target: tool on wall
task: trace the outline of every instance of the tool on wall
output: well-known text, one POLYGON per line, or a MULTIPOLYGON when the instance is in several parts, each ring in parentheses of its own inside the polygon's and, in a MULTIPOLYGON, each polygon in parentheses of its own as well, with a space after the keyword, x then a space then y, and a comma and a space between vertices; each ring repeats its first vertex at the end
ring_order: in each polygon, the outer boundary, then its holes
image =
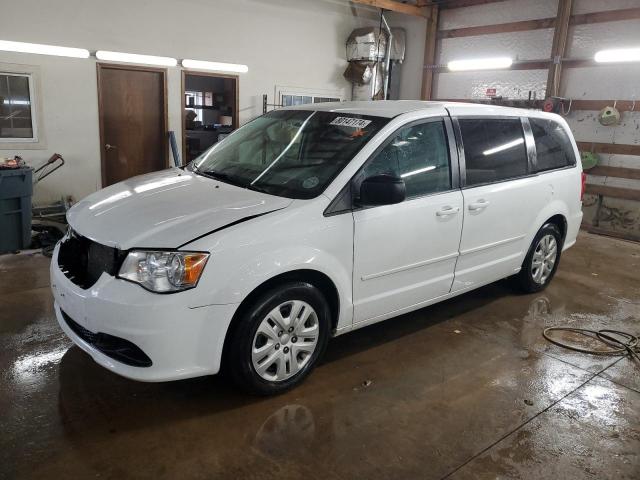
POLYGON ((620 112, 616 109, 617 101, 615 101, 613 106, 607 106, 600 111, 598 115, 598 120, 602 126, 606 126, 617 125, 620 121, 620 112))
POLYGON ((565 116, 571 113, 572 99, 564 98, 563 97, 551 96, 544 100, 542 109, 546 112, 560 114, 565 116), (568 103, 568 107, 565 112, 565 104, 568 103))
POLYGON ((598 154, 594 152, 581 152, 581 162, 583 170, 588 170, 594 167, 598 164, 599 158, 598 154))

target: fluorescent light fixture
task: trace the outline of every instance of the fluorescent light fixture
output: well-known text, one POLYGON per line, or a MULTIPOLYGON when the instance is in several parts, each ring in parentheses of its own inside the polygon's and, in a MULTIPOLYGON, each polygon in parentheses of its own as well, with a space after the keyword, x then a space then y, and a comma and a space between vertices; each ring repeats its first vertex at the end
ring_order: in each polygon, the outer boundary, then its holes
POLYGON ((434 166, 430 166, 412 171, 411 171, 401 175, 401 178, 404 178, 418 174, 433 170, 437 167, 434 166))
POLYGON ((96 52, 96 57, 100 60, 142 64, 172 67, 177 65, 177 61, 176 58, 147 55, 135 54, 100 50, 96 52))
POLYGON ((595 61, 600 63, 613 62, 627 62, 640 61, 640 48, 629 48, 625 49, 615 49, 598 51, 595 55, 595 61))
POLYGON ((517 139, 499 146, 483 151, 483 155, 488 156, 502 151, 507 150, 523 143, 524 143, 524 139, 522 138, 518 138, 520 139, 517 139))
POLYGON ((188 69, 207 70, 219 71, 224 72, 247 73, 249 69, 247 65, 216 62, 203 61, 188 59, 184 59, 181 63, 183 67, 188 69))
POLYGON ((511 58, 507 57, 497 57, 495 58, 474 59, 462 60, 454 60, 449 62, 447 66, 450 71, 481 70, 488 70, 509 68, 513 62, 511 58))
POLYGON ((41 44, 9 41, 0 40, 0 50, 5 51, 38 54, 60 56, 79 58, 87 58, 90 56, 90 52, 85 49, 65 47, 41 44))

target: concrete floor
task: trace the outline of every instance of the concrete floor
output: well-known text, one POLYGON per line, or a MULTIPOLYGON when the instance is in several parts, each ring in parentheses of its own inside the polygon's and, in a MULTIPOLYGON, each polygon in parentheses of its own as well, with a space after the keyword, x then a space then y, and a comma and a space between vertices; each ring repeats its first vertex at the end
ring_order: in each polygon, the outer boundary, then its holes
POLYGON ((441 479, 489 478, 640 479, 640 367, 626 358, 590 356, 566 351, 547 343, 540 335, 544 327, 558 324, 623 329, 640 334, 640 245, 582 233, 576 246, 565 254, 553 284, 542 294, 518 295, 503 281, 452 300, 332 340, 324 361, 301 387, 276 398, 250 398, 235 391, 224 378, 215 377, 160 384, 142 384, 117 377, 97 365, 63 336, 55 321, 48 284, 48 259, 36 254, 0 256, 0 478, 309 478, 392 478, 441 479))

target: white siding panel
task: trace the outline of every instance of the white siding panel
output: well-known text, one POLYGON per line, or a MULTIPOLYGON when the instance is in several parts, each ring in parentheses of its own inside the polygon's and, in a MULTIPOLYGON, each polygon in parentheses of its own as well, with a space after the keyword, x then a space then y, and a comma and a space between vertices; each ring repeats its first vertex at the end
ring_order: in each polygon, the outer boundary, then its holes
POLYGON ((529 90, 536 93, 538 99, 543 98, 547 75, 547 70, 522 70, 520 71, 510 71, 462 72, 442 73, 437 76, 436 91, 436 98, 463 99, 486 98, 486 88, 496 88, 498 96, 508 98, 527 99, 529 90))
POLYGON ((507 56, 517 60, 527 60, 549 58, 553 40, 553 29, 542 29, 530 31, 505 33, 479 36, 443 39, 441 43, 439 63, 445 64, 449 61, 461 59, 507 56))
POLYGON ((511 1, 500 2, 455 9, 442 10, 440 16, 440 29, 449 29, 483 25, 487 25, 542 18, 555 17, 557 10, 557 0, 509 0, 511 1))
POLYGON ((594 111, 579 111, 571 112, 566 119, 570 126, 577 141, 584 141, 604 143, 635 144, 640 143, 640 100, 637 107, 639 111, 634 113, 628 112, 622 112, 620 124, 613 126, 604 126, 600 124, 597 118, 598 112, 594 111))
POLYGON ((627 64, 623 67, 617 66, 604 66, 581 68, 570 68, 564 69, 562 86, 563 85, 564 96, 575 99, 611 99, 632 100, 636 97, 640 102, 640 64, 627 64))
POLYGON ((566 56, 570 58, 592 58, 597 51, 615 48, 636 47, 640 46, 640 19, 624 21, 609 22, 594 24, 578 25, 570 29, 566 56))
POLYGON ((573 14, 580 14, 622 9, 640 7, 640 2, 637 0, 608 0, 604 1, 600 0, 575 0, 572 11, 573 14))

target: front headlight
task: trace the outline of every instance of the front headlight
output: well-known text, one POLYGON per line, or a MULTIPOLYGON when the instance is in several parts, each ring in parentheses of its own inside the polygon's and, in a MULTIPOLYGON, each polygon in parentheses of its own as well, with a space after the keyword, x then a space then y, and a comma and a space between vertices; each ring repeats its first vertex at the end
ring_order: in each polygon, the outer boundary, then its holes
POLYGON ((118 277, 137 283, 151 291, 161 293, 175 292, 195 287, 201 275, 209 256, 208 253, 172 251, 156 251, 134 250, 129 252, 120 269, 118 277))

